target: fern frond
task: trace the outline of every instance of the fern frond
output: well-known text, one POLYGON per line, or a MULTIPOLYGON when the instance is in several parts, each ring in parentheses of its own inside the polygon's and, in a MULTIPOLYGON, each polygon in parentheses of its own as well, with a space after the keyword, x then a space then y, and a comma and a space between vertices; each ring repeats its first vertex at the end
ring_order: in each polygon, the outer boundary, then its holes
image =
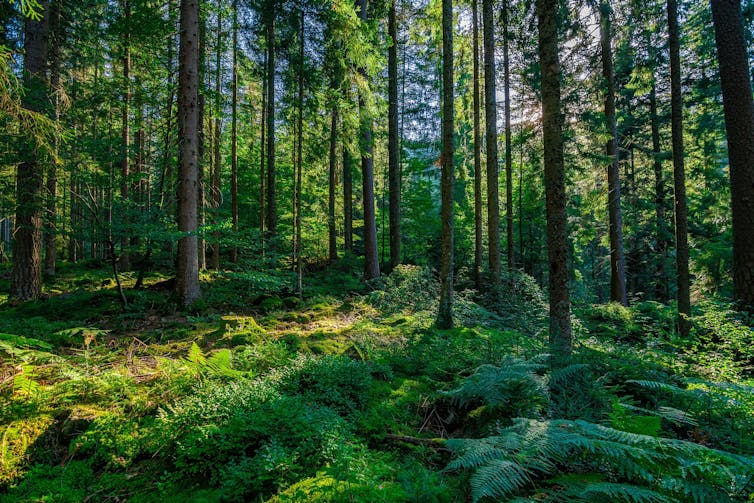
POLYGON ((516 462, 505 459, 495 459, 477 470, 471 479, 472 496, 476 502, 485 497, 505 497, 522 488, 529 484, 531 480, 526 469, 516 462))

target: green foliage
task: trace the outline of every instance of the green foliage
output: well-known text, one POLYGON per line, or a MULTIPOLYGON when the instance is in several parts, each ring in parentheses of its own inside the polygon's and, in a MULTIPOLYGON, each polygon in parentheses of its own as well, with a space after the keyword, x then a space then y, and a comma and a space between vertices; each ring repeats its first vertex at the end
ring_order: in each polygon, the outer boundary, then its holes
POLYGON ((599 486, 581 494, 585 501, 599 501, 608 494, 629 501, 665 501, 677 499, 699 501, 726 500, 731 497, 741 497, 754 470, 751 459, 707 448, 693 443, 626 432, 583 421, 517 419, 512 426, 501 429, 497 435, 480 439, 450 439, 446 445, 457 454, 447 469, 475 469, 471 479, 472 494, 475 501, 488 497, 498 498, 510 496, 537 483, 539 499, 557 500, 565 494, 583 491, 584 484, 574 488, 571 481, 559 479, 550 487, 546 478, 561 473, 602 473, 609 485, 599 486))
POLYGON ((453 402, 464 408, 474 408, 482 405, 491 409, 502 417, 516 417, 524 415, 535 415, 541 411, 547 402, 547 392, 544 378, 535 374, 547 368, 543 363, 512 358, 498 366, 490 365, 483 365, 476 369, 474 373, 463 381, 460 387, 447 393, 453 402))

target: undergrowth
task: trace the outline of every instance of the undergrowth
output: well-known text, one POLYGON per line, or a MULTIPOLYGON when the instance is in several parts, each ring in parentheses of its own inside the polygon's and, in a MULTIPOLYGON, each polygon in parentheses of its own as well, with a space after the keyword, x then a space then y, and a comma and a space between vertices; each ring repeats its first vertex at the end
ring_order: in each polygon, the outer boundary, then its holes
POLYGON ((697 304, 691 339, 675 337, 673 307, 649 302, 632 306, 578 306, 574 323, 578 335, 572 364, 553 373, 547 368, 545 296, 532 279, 523 275, 505 276, 501 291, 456 293, 454 330, 433 328, 438 286, 432 270, 402 265, 377 285, 361 285, 346 262, 325 273, 308 275, 304 299, 292 296, 293 277, 288 273, 226 271, 202 274, 205 302, 186 312, 177 311, 164 275, 149 274, 142 290, 132 290, 135 276, 124 274, 130 308, 122 311, 107 273, 91 266, 67 267, 45 286, 45 299, 20 306, 0 305, 0 501, 95 501, 448 502, 473 500, 599 501, 745 501, 752 498, 754 410, 750 321, 720 301, 697 304))

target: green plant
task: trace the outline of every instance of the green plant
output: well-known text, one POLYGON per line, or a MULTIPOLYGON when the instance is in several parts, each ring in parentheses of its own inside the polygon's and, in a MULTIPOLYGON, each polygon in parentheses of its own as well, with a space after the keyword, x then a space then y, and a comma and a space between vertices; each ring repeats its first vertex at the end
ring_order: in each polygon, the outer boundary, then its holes
POLYGON ((752 459, 712 449, 693 443, 626 432, 584 421, 516 419, 510 427, 504 428, 495 436, 477 439, 451 439, 446 444, 457 456, 446 469, 474 469, 471 479, 472 495, 475 501, 487 497, 508 499, 529 489, 536 483, 538 500, 580 499, 584 501, 602 501, 607 497, 630 501, 718 501, 743 496, 754 472, 754 463, 752 459), (590 491, 584 492, 585 482, 583 478, 552 478, 564 473, 579 474, 599 474, 597 486, 589 485, 590 491))

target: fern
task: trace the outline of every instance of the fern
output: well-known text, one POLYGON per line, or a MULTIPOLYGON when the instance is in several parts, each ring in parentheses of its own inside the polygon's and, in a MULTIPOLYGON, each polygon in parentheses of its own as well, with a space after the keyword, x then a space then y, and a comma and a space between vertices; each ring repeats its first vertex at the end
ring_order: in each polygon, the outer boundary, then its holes
POLYGON ((561 480, 548 488, 539 487, 537 492, 547 496, 550 501, 567 500, 595 501, 614 500, 632 502, 659 502, 679 500, 712 501, 725 501, 743 492, 754 472, 754 464, 751 459, 684 441, 659 438, 621 431, 585 421, 516 419, 512 426, 502 429, 497 436, 479 439, 450 439, 446 446, 457 454, 446 470, 472 469, 471 486, 474 502, 486 497, 507 498, 533 485, 534 480, 563 473, 588 471, 602 473, 608 479, 603 483, 585 485, 577 479, 561 480))
POLYGON ((232 364, 232 352, 228 349, 222 349, 214 352, 211 356, 207 357, 201 348, 194 342, 189 350, 187 357, 183 362, 196 373, 200 375, 209 375, 217 377, 233 378, 246 377, 248 373, 233 369, 232 364))
POLYGON ((515 415, 519 415, 523 413, 536 413, 543 407, 547 399, 547 393, 544 379, 535 373, 543 370, 547 367, 536 359, 528 360, 510 358, 500 366, 487 364, 479 366, 472 375, 466 378, 458 388, 445 394, 450 397, 452 402, 463 407, 469 407, 480 403, 492 408, 498 407, 508 409, 515 415))

